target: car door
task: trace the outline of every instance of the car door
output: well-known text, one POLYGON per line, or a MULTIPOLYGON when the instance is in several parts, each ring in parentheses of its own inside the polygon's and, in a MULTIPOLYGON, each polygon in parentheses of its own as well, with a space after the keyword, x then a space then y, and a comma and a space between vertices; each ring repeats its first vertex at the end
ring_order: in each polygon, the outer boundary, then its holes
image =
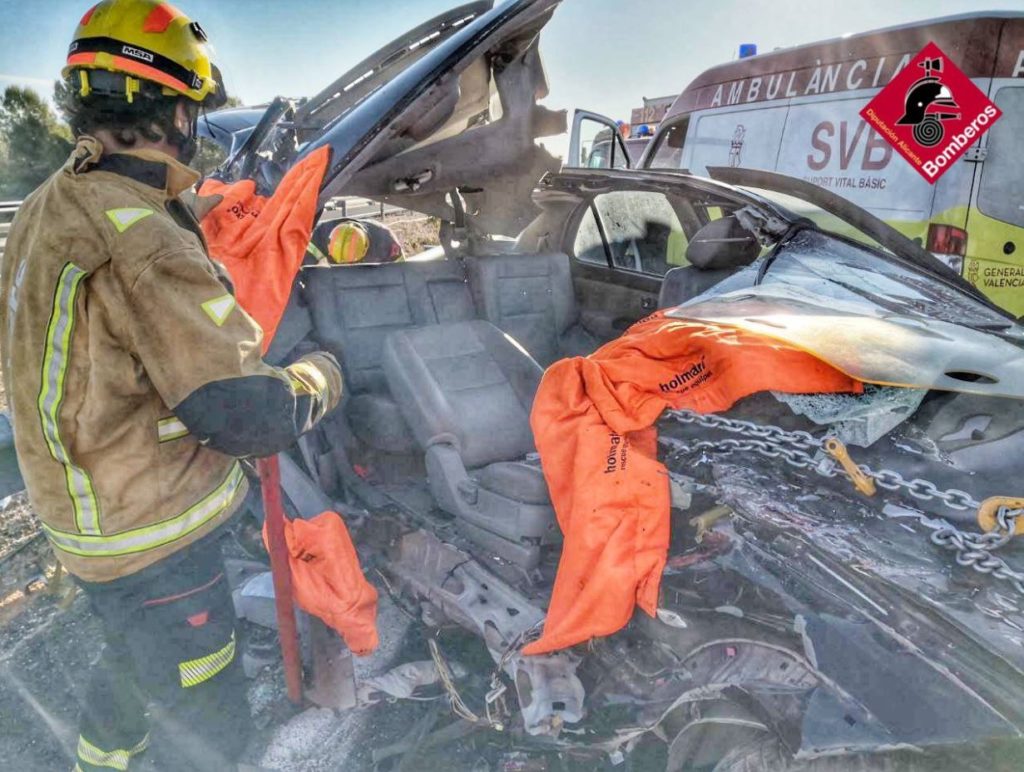
POLYGON ((563 166, 570 168, 589 168, 620 169, 631 168, 632 162, 627 147, 616 122, 605 116, 593 112, 577 109, 574 114, 568 158, 563 166))
MULTIPOLYGON (((644 212, 652 207, 662 210, 662 225, 668 225, 663 209, 643 191, 629 190, 626 184, 622 190, 609 190, 586 197, 579 210, 570 217, 571 226, 565 234, 563 249, 571 257, 575 292, 580 306, 583 325, 602 340, 612 340, 630 325, 655 309, 662 276, 667 269, 663 266, 665 249, 659 249, 659 241, 667 248, 667 239, 646 231, 644 212)), ((631 165, 629 153, 616 122, 605 116, 587 110, 575 110, 569 150, 563 169, 629 169, 631 165)))
POLYGON ((1021 290, 1024 285, 1024 163, 1019 149, 1021 133, 1024 128, 1024 88, 1005 79, 994 92, 993 100, 1003 114, 981 141, 983 149, 973 205, 968 209, 966 230, 968 258, 965 263, 964 276, 979 288, 992 300, 1018 317, 1024 314, 1024 300, 1021 290))
POLYGON ((612 185, 605 180, 589 188, 585 183, 580 189, 587 192, 565 229, 563 249, 570 257, 575 290, 584 326, 603 341, 619 336, 629 326, 658 308, 660 290, 665 274, 673 268, 687 265, 686 254, 688 238, 701 224, 686 198, 651 186, 638 175, 626 172, 617 174, 612 185))

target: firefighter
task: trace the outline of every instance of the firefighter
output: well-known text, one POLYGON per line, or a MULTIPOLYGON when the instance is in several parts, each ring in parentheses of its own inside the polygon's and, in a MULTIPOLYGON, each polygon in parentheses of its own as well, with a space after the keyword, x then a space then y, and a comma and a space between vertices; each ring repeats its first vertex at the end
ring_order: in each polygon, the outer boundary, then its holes
POLYGON ((17 452, 32 504, 59 560, 76 578, 103 627, 104 641, 91 641, 97 660, 82 709, 76 771, 124 770, 149 744, 148 716, 152 717, 155 769, 232 769, 245 745, 250 721, 231 601, 218 540, 243 504, 249 485, 237 458, 270 455, 287 448, 338 403, 343 385, 338 364, 328 353, 312 353, 281 370, 261 361, 261 330, 237 304, 228 277, 208 256, 195 214, 179 197, 199 176, 186 166, 195 153, 197 112, 224 103, 224 87, 208 55, 204 30, 172 6, 157 0, 103 0, 85 13, 75 31, 65 68, 67 111, 78 140, 68 162, 27 198, 11 228, 0 282, 3 371, 13 416, 17 452))

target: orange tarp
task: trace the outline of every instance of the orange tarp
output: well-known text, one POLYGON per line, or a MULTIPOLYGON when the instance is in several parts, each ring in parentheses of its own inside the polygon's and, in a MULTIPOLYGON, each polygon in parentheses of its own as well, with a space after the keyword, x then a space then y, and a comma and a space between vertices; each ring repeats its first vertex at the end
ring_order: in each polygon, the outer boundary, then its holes
MULTIPOLYGON (((271 198, 256 195, 252 179, 229 184, 207 179, 200 188, 200 196, 222 195, 223 199, 201 222, 211 256, 225 266, 235 286, 236 300, 264 329, 263 351, 267 350, 286 307, 293 283, 310 239, 320 186, 326 169, 330 150, 326 147, 315 152, 288 171, 271 198)), ((376 625, 377 592, 362 574, 357 554, 342 517, 333 512, 325 512, 310 520, 285 521, 285 532, 295 600, 302 609, 318 617, 342 636, 351 650, 359 655, 371 652, 378 644, 376 625)))
MULTIPOLYGON (((288 548, 293 590, 296 601, 303 610, 318 617, 342 636, 350 649, 356 654, 367 654, 376 648, 379 641, 376 626, 377 594, 375 588, 366 580, 360 568, 357 554, 344 522, 338 514, 328 511, 308 520, 285 520, 285 535, 288 548)), ((264 541, 267 542, 267 532, 264 526, 264 541)))
POLYGON ((656 612, 660 580, 668 552, 670 495, 667 470, 657 459, 655 421, 666 408, 686 408, 705 413, 726 410, 743 397, 766 389, 793 393, 862 392, 862 385, 811 355, 780 342, 727 327, 669 318, 660 312, 634 325, 622 336, 586 358, 562 359, 545 372, 532 409, 531 424, 564 541, 563 549, 542 637, 523 649, 528 654, 545 653, 616 632, 627 624, 637 604, 650 615, 656 612))
POLYGON ((235 295, 240 304, 264 330, 263 351, 268 349, 287 304, 294 280, 308 245, 317 211, 317 200, 331 150, 326 146, 315 151, 288 171, 270 198, 257 195, 254 180, 244 180, 230 184, 211 179, 204 180, 198 192, 203 196, 221 195, 225 199, 200 221, 211 255, 225 266, 235 285, 235 295))

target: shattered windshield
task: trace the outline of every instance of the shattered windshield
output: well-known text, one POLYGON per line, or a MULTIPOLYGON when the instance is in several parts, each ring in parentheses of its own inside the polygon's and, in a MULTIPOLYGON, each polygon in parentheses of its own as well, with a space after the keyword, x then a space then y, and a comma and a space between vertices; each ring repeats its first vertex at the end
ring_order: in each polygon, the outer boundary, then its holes
POLYGON ((928 275, 886 258, 874 251, 811 229, 804 229, 795 235, 764 270, 761 283, 766 286, 779 286, 802 289, 831 301, 841 308, 847 303, 862 312, 865 300, 875 304, 884 311, 960 324, 981 329, 1016 331, 1013 336, 1020 337, 1020 328, 989 307, 964 293, 937 282, 928 275))
POLYGON ((806 218, 823 230, 842 235, 878 249, 886 248, 868 234, 844 220, 834 213, 804 199, 772 190, 743 185, 743 189, 755 194, 780 207, 798 218, 806 218))

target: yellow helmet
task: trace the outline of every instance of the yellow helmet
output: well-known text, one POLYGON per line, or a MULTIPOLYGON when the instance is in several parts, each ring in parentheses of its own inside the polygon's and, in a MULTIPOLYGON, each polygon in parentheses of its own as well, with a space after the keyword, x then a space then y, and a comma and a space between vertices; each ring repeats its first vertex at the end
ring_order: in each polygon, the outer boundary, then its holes
POLYGON ((369 234, 363 225, 355 221, 344 221, 332 229, 328 239, 328 255, 333 262, 341 264, 357 263, 363 260, 369 249, 369 234))
POLYGON ((169 3, 158 0, 102 0, 83 15, 75 32, 62 74, 66 79, 75 72, 81 95, 87 97, 101 79, 100 73, 122 74, 125 97, 130 102, 144 80, 160 85, 165 96, 180 95, 200 103, 218 107, 226 98, 218 70, 212 63, 206 44, 206 35, 202 28, 169 3))

